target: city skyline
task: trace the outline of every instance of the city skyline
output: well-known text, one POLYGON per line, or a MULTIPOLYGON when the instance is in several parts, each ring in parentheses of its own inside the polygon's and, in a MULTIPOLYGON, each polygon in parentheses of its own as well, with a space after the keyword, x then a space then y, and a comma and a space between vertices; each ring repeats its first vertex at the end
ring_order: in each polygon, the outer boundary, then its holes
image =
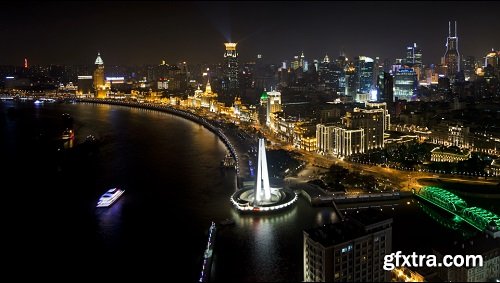
POLYGON ((235 3, 213 2, 125 2, 118 5, 113 2, 75 2, 65 3, 55 2, 43 3, 26 2, 6 4, 0 20, 7 44, 0 46, 0 53, 7 55, 0 60, 0 65, 22 65, 27 57, 30 65, 57 64, 87 64, 93 61, 98 50, 109 65, 132 65, 157 64, 163 60, 170 63, 185 61, 189 63, 217 63, 222 61, 224 47, 223 42, 237 42, 241 62, 252 61, 261 53, 266 63, 279 63, 303 52, 308 60, 321 59, 327 54, 334 59, 343 50, 349 58, 361 55, 392 59, 405 57, 405 47, 415 42, 422 50, 424 64, 438 64, 446 49, 446 38, 448 34, 448 21, 457 21, 458 26, 459 50, 461 55, 483 56, 492 48, 499 49, 500 40, 490 35, 500 28, 500 23, 495 21, 494 12, 499 3, 485 2, 434 3, 424 2, 385 2, 285 3, 241 2, 235 3), (407 15, 408 19, 394 16, 393 11, 411 11, 415 16, 407 15), (486 4, 489 9, 476 8, 486 4), (480 13, 471 13, 475 9, 480 9, 480 13))

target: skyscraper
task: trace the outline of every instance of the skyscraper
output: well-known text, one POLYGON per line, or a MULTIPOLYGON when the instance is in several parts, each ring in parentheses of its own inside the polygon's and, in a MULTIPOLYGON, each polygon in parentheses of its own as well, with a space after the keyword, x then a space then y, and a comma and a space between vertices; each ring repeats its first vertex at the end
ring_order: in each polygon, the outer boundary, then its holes
POLYGON ((344 90, 345 88, 344 95, 346 96, 350 96, 355 97, 356 95, 356 68, 350 64, 349 64, 345 66, 344 73, 344 90))
POLYGON ((475 76, 476 62, 476 60, 474 56, 466 56, 462 57, 462 63, 461 65, 464 72, 465 79, 466 81, 473 80, 474 80, 475 76))
POLYGON ((413 43, 413 45, 407 46, 406 51, 406 57, 404 61, 405 65, 412 67, 416 66, 421 68, 422 66, 422 51, 420 47, 418 47, 416 43, 413 43))
POLYGON ((414 43, 414 64, 417 66, 421 68, 423 67, 422 50, 421 48, 416 45, 416 43, 414 43))
POLYGON ((406 51, 406 58, 404 60, 405 64, 411 66, 414 64, 414 48, 411 44, 410 46, 407 46, 406 51))
POLYGON ((224 43, 226 50, 224 54, 224 60, 225 58, 224 67, 224 72, 223 89, 228 90, 233 90, 238 89, 239 85, 238 78, 238 54, 236 48, 237 43, 224 43))
POLYGON ((452 36, 451 29, 451 22, 449 22, 449 34, 447 40, 446 46, 447 48, 444 57, 444 61, 447 68, 447 75, 450 80, 454 80, 455 76, 460 70, 460 55, 458 49, 457 25, 455 20, 454 29, 454 36, 452 36))
POLYGON ((357 84, 356 88, 359 93, 369 93, 372 88, 373 84, 374 62, 372 58, 364 56, 359 56, 355 58, 354 63, 356 69, 357 79, 357 84))
POLYGON ((394 84, 393 77, 387 72, 383 72, 378 76, 378 80, 377 83, 378 89, 379 101, 388 103, 392 103, 394 99, 394 84))

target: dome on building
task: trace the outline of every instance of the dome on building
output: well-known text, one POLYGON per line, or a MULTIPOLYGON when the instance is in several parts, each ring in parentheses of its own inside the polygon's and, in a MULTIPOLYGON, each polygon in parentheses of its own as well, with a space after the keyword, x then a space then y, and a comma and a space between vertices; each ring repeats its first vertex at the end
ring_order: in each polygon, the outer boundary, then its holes
POLYGON ((267 99, 268 97, 267 93, 265 90, 261 95, 260 99, 263 100, 267 99))

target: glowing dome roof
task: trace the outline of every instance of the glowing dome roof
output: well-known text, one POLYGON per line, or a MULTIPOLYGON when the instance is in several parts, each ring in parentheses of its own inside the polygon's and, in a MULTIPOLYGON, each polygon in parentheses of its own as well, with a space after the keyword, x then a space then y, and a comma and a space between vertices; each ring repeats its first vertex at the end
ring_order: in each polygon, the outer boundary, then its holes
POLYGON ((104 64, 102 58, 101 59, 100 54, 98 51, 98 55, 95 61, 95 64, 98 65, 102 65, 104 64))
POLYGON ((263 100, 263 99, 267 99, 268 97, 267 92, 264 91, 261 95, 260 99, 263 100))

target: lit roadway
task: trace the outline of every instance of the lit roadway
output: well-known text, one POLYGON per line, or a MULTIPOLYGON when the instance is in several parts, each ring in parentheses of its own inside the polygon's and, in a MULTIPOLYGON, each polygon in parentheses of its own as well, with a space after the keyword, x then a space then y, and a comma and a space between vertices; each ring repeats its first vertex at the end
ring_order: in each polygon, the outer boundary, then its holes
POLYGON ((265 136, 269 140, 273 143, 269 148, 281 148, 289 151, 293 151, 299 153, 300 158, 309 165, 327 168, 334 164, 340 165, 348 169, 372 175, 381 179, 388 180, 394 184, 398 184, 400 189, 404 191, 423 187, 418 182, 419 179, 429 178, 432 179, 438 179, 445 181, 460 182, 470 184, 482 184, 495 185, 499 182, 498 178, 492 178, 488 180, 471 179, 470 177, 465 177, 461 178, 457 176, 444 174, 439 174, 427 172, 411 171, 404 171, 386 167, 349 162, 338 158, 323 156, 316 153, 295 148, 291 145, 288 144, 284 145, 284 142, 278 139, 268 130, 259 129, 265 136))
MULTIPOLYGON (((472 184, 498 184, 499 179, 492 177, 488 180, 471 179, 471 177, 460 177, 453 175, 443 175, 429 172, 409 171, 403 171, 391 168, 378 166, 355 163, 332 157, 323 156, 316 153, 298 149, 289 144, 284 141, 278 139, 273 132, 256 122, 246 127, 239 125, 238 128, 243 131, 254 128, 260 132, 267 140, 271 141, 270 149, 283 149, 289 151, 293 151, 299 154, 301 160, 305 161, 307 165, 328 168, 333 164, 337 164, 354 171, 359 171, 362 173, 368 173, 382 179, 398 185, 401 190, 410 190, 413 188, 418 188, 422 186, 418 182, 419 179, 427 178, 434 179, 472 184)), ((248 136, 242 140, 237 138, 234 132, 222 125, 224 132, 229 133, 228 138, 231 139, 238 151, 245 160, 241 160, 246 164, 241 164, 243 168, 242 172, 248 174, 247 161, 252 157, 247 154, 248 150, 256 141, 252 137, 248 136)), ((193 111, 199 116, 204 117, 210 120, 214 117, 221 120, 226 123, 235 123, 235 119, 224 115, 209 112, 204 110, 193 111)), ((188 111, 193 110, 186 107, 178 106, 176 107, 188 111)))

